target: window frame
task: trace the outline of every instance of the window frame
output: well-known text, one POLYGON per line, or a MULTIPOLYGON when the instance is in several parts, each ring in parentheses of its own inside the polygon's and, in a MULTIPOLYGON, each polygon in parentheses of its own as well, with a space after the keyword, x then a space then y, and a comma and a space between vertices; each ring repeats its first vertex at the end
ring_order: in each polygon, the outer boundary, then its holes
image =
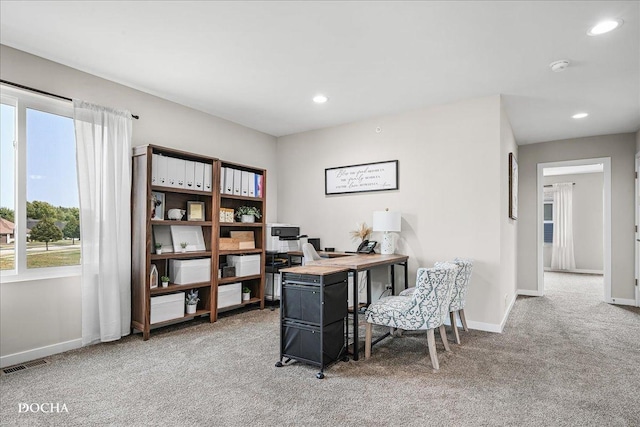
POLYGON ((73 107, 71 102, 36 94, 4 85, 0 85, 0 103, 15 106, 14 163, 14 205, 15 227, 15 253, 14 270, 0 270, 0 276, 2 283, 75 276, 79 276, 81 272, 81 265, 34 268, 27 268, 26 255, 26 211, 27 167, 27 155, 26 122, 27 108, 73 119, 73 107))

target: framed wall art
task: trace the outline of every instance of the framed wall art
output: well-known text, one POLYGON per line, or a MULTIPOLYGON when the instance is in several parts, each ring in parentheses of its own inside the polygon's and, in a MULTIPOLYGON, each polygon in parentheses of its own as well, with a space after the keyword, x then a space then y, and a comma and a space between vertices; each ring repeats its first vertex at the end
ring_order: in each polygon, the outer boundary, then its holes
POLYGON ((325 169, 325 195, 365 192, 396 190, 399 188, 398 183, 399 172, 398 167, 398 160, 389 161, 330 168, 325 169))
POLYGON ((513 153, 509 153, 509 217, 514 220, 517 219, 518 213, 518 166, 516 157, 513 153))

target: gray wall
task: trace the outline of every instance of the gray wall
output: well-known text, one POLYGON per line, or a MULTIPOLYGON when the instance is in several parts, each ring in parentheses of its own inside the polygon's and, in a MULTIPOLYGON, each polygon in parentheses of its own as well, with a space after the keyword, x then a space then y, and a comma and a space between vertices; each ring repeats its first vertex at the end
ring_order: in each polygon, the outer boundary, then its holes
POLYGON ((572 139, 519 146, 520 186, 520 217, 518 221, 518 289, 526 291, 537 291, 537 235, 536 195, 537 163, 605 157, 611 157, 612 189, 611 201, 612 205, 612 298, 635 299, 634 278, 634 160, 636 136, 632 133, 572 139))
POLYGON ((640 153, 640 129, 636 134, 636 153, 640 153))
MULTIPOLYGON (((301 225, 303 233, 320 238, 322 246, 333 246, 340 250, 354 250, 356 245, 348 234, 362 220, 371 225, 373 211, 388 208, 402 212, 402 230, 397 252, 409 255, 410 285, 414 285, 416 267, 432 266, 434 261, 450 259, 457 256, 474 258, 475 263, 465 311, 475 327, 497 331, 515 294, 516 224, 507 218, 508 186, 508 152, 517 150, 508 120, 501 110, 500 96, 493 96, 347 124, 279 138, 277 145, 279 166, 278 203, 279 221, 301 225), (392 191, 326 196, 324 192, 324 168, 399 159, 399 191, 392 191)), ((381 235, 374 233, 373 240, 380 240, 381 235)), ((376 298, 380 291, 373 291, 376 298)))
MULTIPOLYGON (((133 145, 155 144, 217 157, 225 160, 257 166, 268 170, 267 200, 267 221, 273 221, 277 216, 277 199, 276 138, 242 126, 159 98, 5 46, 0 45, 0 75, 2 79, 34 87, 46 91, 111 107, 126 109, 140 116, 140 120, 133 120, 133 145)), ((79 276, 65 278, 10 282, 4 279, 0 289, 0 362, 3 366, 32 358, 29 354, 39 357, 76 346, 81 336, 81 292, 79 276), (22 301, 29 301, 29 312, 36 315, 25 316, 22 301)))
MULTIPOLYGON (((586 270, 590 272, 603 271, 603 179, 604 173, 595 173, 579 174, 544 177, 544 185, 565 182, 574 182, 573 191, 573 222, 574 248, 576 271, 586 270)), ((544 244, 544 268, 551 268, 551 244, 544 244)))

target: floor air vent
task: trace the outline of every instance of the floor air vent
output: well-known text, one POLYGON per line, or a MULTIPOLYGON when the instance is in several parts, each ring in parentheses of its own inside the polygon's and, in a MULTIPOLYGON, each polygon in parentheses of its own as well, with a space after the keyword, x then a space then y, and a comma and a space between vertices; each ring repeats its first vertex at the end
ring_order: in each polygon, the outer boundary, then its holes
POLYGON ((1 369, 3 374, 8 374, 34 367, 44 365, 48 363, 45 359, 40 359, 20 364, 1 369))

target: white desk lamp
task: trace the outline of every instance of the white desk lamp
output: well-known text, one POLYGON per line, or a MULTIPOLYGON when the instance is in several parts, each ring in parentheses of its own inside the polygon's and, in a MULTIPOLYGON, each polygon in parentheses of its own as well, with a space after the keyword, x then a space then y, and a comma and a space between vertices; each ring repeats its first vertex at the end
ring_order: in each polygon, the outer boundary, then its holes
POLYGON ((389 233, 401 231, 401 216, 400 212, 389 211, 388 208, 384 211, 375 211, 373 214, 373 231, 383 231, 384 233, 383 239, 381 245, 381 254, 393 254, 395 251, 395 246, 394 235, 389 233))

